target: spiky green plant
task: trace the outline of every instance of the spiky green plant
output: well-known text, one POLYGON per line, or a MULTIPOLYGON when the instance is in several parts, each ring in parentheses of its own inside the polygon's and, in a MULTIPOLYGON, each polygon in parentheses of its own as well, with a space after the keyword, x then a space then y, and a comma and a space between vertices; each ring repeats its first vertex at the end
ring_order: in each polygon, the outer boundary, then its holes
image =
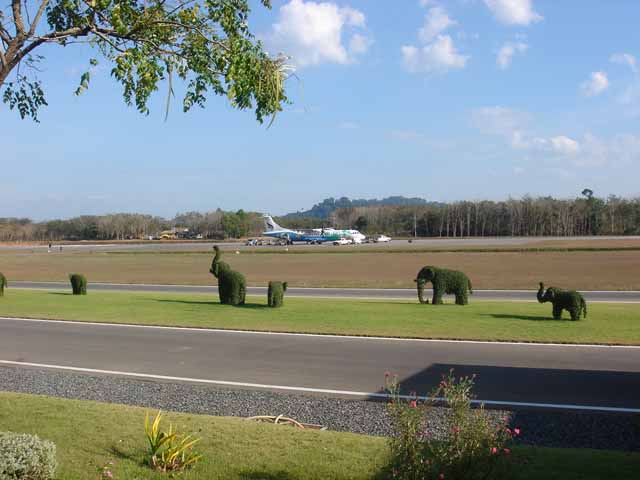
POLYGON ((193 446, 200 441, 200 438, 196 438, 192 435, 182 435, 173 430, 171 423, 167 432, 161 430, 160 425, 162 417, 162 413, 160 410, 152 422, 147 412, 145 418, 145 432, 149 445, 149 449, 147 455, 147 461, 150 466, 155 469, 164 472, 171 472, 180 471, 192 466, 199 461, 203 456, 193 451, 193 446))

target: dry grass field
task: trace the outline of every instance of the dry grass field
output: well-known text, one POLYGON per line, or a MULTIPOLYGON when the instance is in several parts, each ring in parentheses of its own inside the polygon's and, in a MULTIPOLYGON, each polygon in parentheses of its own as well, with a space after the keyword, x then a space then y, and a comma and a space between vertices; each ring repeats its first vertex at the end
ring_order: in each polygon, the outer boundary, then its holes
MULTIPOLYGON (((640 251, 494 252, 362 252, 350 254, 342 250, 333 252, 329 249, 323 252, 293 253, 252 253, 246 249, 235 255, 234 250, 227 251, 223 259, 245 274, 250 285, 265 285, 270 280, 280 279, 289 281, 292 286, 397 288, 412 287, 416 272, 425 264, 466 271, 476 289, 535 289, 539 281, 555 285, 587 290, 640 290, 640 251)), ((70 272, 84 273, 91 282, 182 284, 214 284, 215 280, 208 272, 212 253, 162 252, 48 252, 20 251, 0 251, 0 270, 10 280, 66 281, 70 272)))

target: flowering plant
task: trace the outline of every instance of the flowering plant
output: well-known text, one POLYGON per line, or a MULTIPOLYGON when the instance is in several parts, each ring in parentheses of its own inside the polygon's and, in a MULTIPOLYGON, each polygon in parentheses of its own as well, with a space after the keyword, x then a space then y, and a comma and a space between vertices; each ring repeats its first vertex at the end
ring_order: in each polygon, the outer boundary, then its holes
POLYGON ((487 413, 482 405, 478 408, 471 408, 472 393, 474 377, 454 378, 452 371, 445 376, 432 394, 425 399, 420 399, 415 392, 406 397, 400 395, 400 386, 396 376, 385 374, 386 388, 390 396, 389 411, 394 430, 390 441, 391 457, 389 468, 390 477, 399 480, 424 480, 428 479, 447 480, 478 480, 508 477, 512 439, 521 432, 516 428, 512 430, 508 425, 508 418, 504 417, 496 421, 487 413), (444 432, 429 428, 429 412, 439 402, 444 402, 450 409, 444 420, 444 432))

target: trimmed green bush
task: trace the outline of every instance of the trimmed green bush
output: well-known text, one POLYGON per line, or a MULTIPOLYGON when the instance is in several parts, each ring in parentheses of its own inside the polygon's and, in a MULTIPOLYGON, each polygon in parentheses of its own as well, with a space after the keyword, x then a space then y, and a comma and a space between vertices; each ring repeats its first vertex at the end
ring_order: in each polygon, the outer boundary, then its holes
POLYGON ((4 290, 8 285, 7 281, 5 276, 0 272, 0 297, 4 296, 4 290))
POLYGON ((71 283, 72 289, 74 295, 86 295, 87 291, 87 281, 85 276, 80 274, 70 274, 69 277, 71 283))
POLYGON ((551 302, 553 306, 552 311, 553 318, 557 320, 561 319, 563 310, 567 310, 574 321, 579 320, 582 315, 585 319, 587 315, 587 306, 583 296, 579 292, 571 290, 571 291, 564 290, 554 287, 550 287, 545 290, 544 283, 540 281, 539 286, 539 290, 537 294, 537 298, 540 303, 551 302))
POLYGON ((223 304, 227 304, 236 306, 245 304, 246 290, 246 278, 240 273, 231 269, 228 264, 219 260, 222 254, 218 246, 214 246, 215 255, 210 268, 210 273, 218 279, 218 287, 220 302, 223 304))
POLYGON ((270 281, 268 285, 268 306, 275 308, 283 306, 284 294, 287 289, 287 282, 274 281, 270 281))
POLYGON ((471 282, 463 272, 452 270, 442 269, 432 266, 425 266, 418 272, 417 277, 414 281, 417 283, 418 298, 421 304, 427 304, 430 302, 424 299, 424 288, 427 283, 431 281, 433 288, 433 293, 432 304, 443 304, 442 296, 445 294, 453 294, 456 298, 455 303, 459 305, 464 305, 468 304, 468 293, 473 293, 471 282))
POLYGON ((42 440, 38 436, 8 432, 0 432, 0 480, 48 480, 53 479, 57 468, 56 455, 56 446, 48 440, 42 440))

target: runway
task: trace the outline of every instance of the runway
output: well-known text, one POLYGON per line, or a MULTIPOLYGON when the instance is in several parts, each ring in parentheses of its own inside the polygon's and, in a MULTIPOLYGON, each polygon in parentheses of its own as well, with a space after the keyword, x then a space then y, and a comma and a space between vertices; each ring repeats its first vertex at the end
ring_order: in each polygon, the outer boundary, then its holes
POLYGON ((491 405, 525 407, 640 412, 640 347, 581 346, 346 337, 191 329, 1 318, 0 323, 0 365, 67 370, 96 375, 116 375, 159 381, 181 381, 226 387, 300 392, 317 395, 362 398, 379 397, 386 370, 397 374, 405 393, 413 391, 426 395, 440 380, 442 374, 453 368, 456 375, 477 375, 475 391, 479 399, 491 405))
MULTIPOLYGON (((308 288, 290 287, 287 291, 287 296, 323 298, 362 298, 385 299, 417 299, 416 289, 382 289, 360 288, 308 288)), ((182 294, 206 294, 217 295, 217 287, 205 285, 168 285, 134 284, 90 283, 87 288, 91 291, 117 291, 171 293, 182 294)), ((471 300, 498 301, 536 301, 536 290, 474 290, 471 300)), ((621 302, 640 303, 640 291, 582 291, 586 300, 593 302, 621 302)), ((12 281, 8 288, 23 289, 50 290, 70 290, 70 285, 65 282, 48 282, 12 281)), ((248 294, 263 296, 267 293, 267 287, 248 287, 248 294)), ((425 289, 427 299, 431 294, 431 290, 425 289)))
MULTIPOLYGON (((640 241, 640 236, 575 236, 571 237, 482 237, 460 238, 441 238, 437 237, 412 239, 397 239, 387 243, 365 243, 357 245, 335 246, 328 242, 321 245, 307 245, 299 243, 291 247, 279 246, 248 246, 240 242, 179 241, 111 242, 100 242, 82 241, 71 243, 53 244, 51 251, 75 252, 92 251, 96 252, 129 251, 133 252, 140 251, 211 251, 213 246, 217 245, 224 249, 258 251, 266 249, 282 249, 287 248, 316 250, 335 249, 339 250, 352 249, 364 250, 371 249, 385 249, 417 250, 435 248, 507 248, 531 247, 535 248, 537 244, 545 242, 560 242, 564 243, 574 241, 604 242, 611 241, 640 241)), ((44 252, 48 251, 48 245, 0 245, 0 251, 25 251, 44 252)))

